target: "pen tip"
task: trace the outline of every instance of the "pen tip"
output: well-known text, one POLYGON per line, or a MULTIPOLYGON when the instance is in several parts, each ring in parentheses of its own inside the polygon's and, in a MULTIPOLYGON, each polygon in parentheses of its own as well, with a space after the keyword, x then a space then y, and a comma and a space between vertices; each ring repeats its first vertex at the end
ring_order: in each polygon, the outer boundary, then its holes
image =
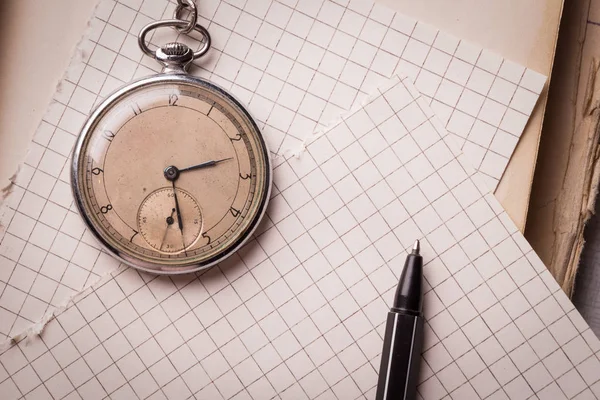
POLYGON ((417 254, 417 256, 420 252, 420 244, 419 240, 416 240, 413 246, 413 254, 417 254))

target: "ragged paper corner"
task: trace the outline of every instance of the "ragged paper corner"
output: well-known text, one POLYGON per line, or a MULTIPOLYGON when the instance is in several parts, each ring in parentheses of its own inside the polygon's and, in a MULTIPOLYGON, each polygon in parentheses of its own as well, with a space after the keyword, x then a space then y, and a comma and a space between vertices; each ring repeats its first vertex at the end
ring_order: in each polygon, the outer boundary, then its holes
POLYGON ((590 22, 590 1, 566 3, 562 23, 543 131, 526 232, 526 236, 566 293, 573 296, 577 274, 579 270, 581 253, 584 247, 584 231, 587 223, 593 214, 597 195, 599 178, 600 64, 597 53, 600 43, 600 27, 590 22))

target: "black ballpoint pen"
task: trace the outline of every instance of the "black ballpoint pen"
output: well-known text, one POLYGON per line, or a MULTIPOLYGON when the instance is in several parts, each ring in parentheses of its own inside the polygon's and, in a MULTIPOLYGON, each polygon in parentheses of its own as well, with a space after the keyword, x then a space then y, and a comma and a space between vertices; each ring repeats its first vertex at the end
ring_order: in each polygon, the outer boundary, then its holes
POLYGON ((407 256, 395 295, 393 305, 388 313, 376 395, 376 400, 416 400, 416 389, 418 378, 423 336, 422 290, 423 270, 423 262, 420 252, 420 244, 418 239, 413 246, 412 253, 407 256))

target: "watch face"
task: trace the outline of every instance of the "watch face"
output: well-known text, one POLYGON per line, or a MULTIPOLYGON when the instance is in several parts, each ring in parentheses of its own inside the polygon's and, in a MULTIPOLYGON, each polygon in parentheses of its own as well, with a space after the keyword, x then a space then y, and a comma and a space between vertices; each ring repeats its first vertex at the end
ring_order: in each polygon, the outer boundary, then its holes
POLYGON ((76 146, 72 171, 74 192, 79 209, 89 227, 106 247, 127 262, 142 269, 163 273, 189 272, 209 266, 229 255, 242 244, 255 228, 264 212, 270 191, 271 173, 267 149, 257 126, 240 104, 224 91, 206 82, 185 76, 159 77, 130 85, 107 99, 93 114, 84 128, 76 146))

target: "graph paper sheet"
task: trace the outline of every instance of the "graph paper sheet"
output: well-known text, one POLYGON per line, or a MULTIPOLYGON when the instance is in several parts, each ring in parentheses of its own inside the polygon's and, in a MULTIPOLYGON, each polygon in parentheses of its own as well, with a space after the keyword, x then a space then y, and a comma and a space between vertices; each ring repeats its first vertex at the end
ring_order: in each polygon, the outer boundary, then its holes
MULTIPOLYGON (((198 3, 202 22, 213 36, 213 47, 192 72, 218 83, 235 93, 249 108, 258 120, 272 150, 281 153, 285 148, 300 152, 308 136, 353 106, 358 107, 366 95, 395 71, 411 78, 478 171, 473 178, 481 191, 496 185, 545 81, 543 76, 401 15, 380 5, 361 0, 331 2, 319 0, 280 1, 266 0, 230 1, 204 0, 198 3)), ((91 22, 90 36, 80 44, 80 57, 75 57, 30 146, 30 150, 4 209, 0 209, 0 338, 19 333, 70 296, 117 267, 117 263, 98 249, 98 245, 82 225, 73 205, 69 179, 69 158, 76 136, 92 107, 117 87, 135 78, 158 72, 158 64, 141 53, 137 44, 137 34, 146 23, 171 16, 176 3, 163 0, 103 0, 91 22)), ((166 28, 151 40, 157 45, 177 38, 166 28)), ((194 47, 201 45, 185 35, 179 39, 194 47)))
POLYGON ((195 276, 165 277, 142 274, 133 269, 118 269, 108 280, 82 293, 73 305, 50 322, 40 337, 19 343, 0 355, 0 391, 4 398, 90 398, 247 399, 374 399, 386 314, 407 252, 416 238, 420 238, 425 265, 425 333, 419 389, 420 399, 587 399, 600 397, 600 343, 494 197, 479 191, 471 178, 475 172, 409 81, 394 79, 364 106, 313 140, 299 158, 290 157, 274 169, 274 190, 268 212, 254 239, 225 263, 195 276))

